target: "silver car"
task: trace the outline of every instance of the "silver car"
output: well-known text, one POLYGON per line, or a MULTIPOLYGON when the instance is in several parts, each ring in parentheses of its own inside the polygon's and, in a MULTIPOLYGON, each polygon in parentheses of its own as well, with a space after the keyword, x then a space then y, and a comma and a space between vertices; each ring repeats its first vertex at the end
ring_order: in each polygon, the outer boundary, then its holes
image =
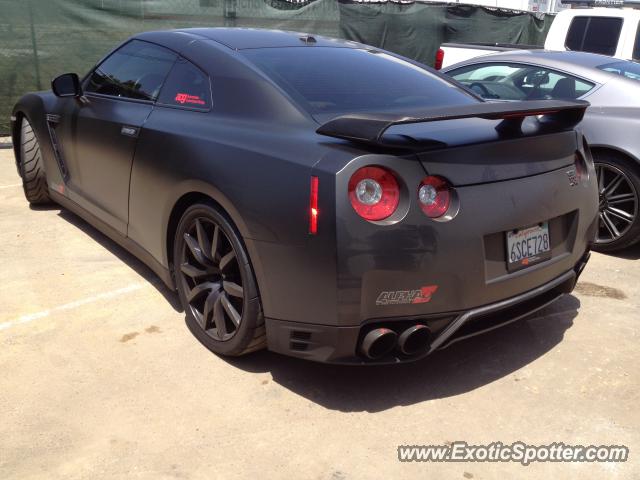
POLYGON ((599 55, 580 52, 562 52, 528 50, 505 52, 478 57, 449 67, 443 71, 485 99, 500 101, 514 101, 548 99, 584 99, 591 103, 581 127, 592 149, 599 183, 599 211, 600 222, 596 250, 611 251, 625 248, 640 240, 640 102, 640 64, 599 55))

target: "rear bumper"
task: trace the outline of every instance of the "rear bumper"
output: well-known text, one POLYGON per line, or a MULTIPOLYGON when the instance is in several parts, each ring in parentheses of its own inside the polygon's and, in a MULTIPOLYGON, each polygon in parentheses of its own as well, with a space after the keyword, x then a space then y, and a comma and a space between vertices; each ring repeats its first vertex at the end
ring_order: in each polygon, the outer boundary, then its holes
POLYGON ((423 358, 438 349, 442 349, 458 341, 505 325, 527 316, 551 303, 563 295, 571 292, 590 257, 588 250, 573 268, 547 283, 529 291, 501 301, 462 312, 449 312, 411 318, 403 318, 377 319, 358 326, 340 326, 319 325, 266 318, 267 341, 269 350, 290 356, 321 362, 344 364, 384 364, 410 362, 423 358), (418 323, 426 324, 434 333, 429 349, 412 356, 405 356, 396 351, 379 360, 368 360, 358 354, 358 347, 365 334, 375 328, 383 326, 399 333, 410 326, 418 323))

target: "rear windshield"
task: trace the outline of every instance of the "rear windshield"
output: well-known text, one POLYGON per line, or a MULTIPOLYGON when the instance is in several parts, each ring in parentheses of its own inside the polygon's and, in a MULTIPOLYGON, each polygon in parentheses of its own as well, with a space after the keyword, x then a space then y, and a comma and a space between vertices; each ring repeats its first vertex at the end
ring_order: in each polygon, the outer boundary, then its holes
POLYGON ((610 63, 599 65, 597 68, 604 71, 622 76, 638 81, 640 81, 640 64, 634 62, 626 61, 618 61, 610 63))
POLYGON ((565 44, 566 48, 573 51, 582 51, 601 54, 610 56, 615 55, 623 22, 623 18, 615 17, 578 16, 573 19, 568 31, 565 44))
POLYGON ((379 51, 349 48, 311 47, 294 47, 290 48, 266 48, 242 51, 246 56, 296 101, 313 114, 342 114, 352 112, 404 112, 437 106, 476 103, 475 99, 461 89, 420 67, 379 51))

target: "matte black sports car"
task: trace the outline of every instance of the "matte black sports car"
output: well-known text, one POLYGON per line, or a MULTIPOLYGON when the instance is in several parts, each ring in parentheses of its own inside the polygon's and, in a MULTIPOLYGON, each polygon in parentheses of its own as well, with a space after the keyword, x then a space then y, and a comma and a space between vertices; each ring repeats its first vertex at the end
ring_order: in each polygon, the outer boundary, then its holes
POLYGON ((591 155, 581 135, 575 129, 589 103, 577 101, 488 103, 426 67, 390 53, 355 43, 289 32, 233 29, 193 29, 139 34, 114 50, 82 79, 68 73, 53 80, 52 91, 25 95, 15 107, 12 119, 16 161, 30 203, 54 201, 78 214, 147 263, 180 296, 191 330, 211 351, 235 356, 265 347, 277 352, 320 361, 348 363, 397 362, 419 358, 454 341, 529 314, 571 290, 587 261, 597 228, 598 194, 591 155))

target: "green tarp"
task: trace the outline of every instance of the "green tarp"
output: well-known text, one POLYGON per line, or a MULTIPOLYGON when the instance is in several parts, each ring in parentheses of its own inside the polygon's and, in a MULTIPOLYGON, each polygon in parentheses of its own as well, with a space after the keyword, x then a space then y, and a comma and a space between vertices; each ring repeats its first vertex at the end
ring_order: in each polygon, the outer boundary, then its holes
POLYGON ((49 88, 51 79, 58 74, 72 71, 83 75, 102 56, 118 43, 137 32, 150 30, 200 26, 232 26, 273 28, 308 32, 355 40, 399 53, 428 64, 432 63, 437 47, 444 42, 492 42, 541 44, 552 20, 550 16, 480 7, 427 3, 344 3, 333 0, 315 0, 305 4, 294 4, 280 0, 0 0, 0 133, 8 133, 10 111, 17 98, 29 91, 49 88))

